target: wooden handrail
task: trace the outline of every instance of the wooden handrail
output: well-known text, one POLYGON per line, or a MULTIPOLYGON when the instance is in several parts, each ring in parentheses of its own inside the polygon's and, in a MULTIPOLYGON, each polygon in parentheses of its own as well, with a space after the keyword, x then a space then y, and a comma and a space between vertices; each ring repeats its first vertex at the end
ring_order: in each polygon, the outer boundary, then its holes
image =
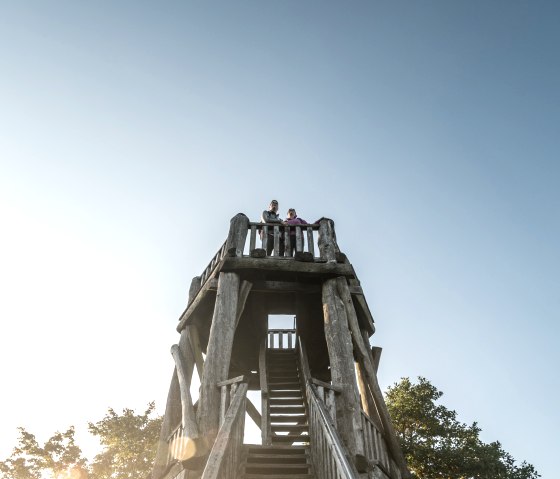
POLYGON ((246 395, 248 387, 248 383, 240 383, 234 395, 209 456, 201 479, 236 479, 237 475, 243 442, 245 413, 246 413, 246 395))
POLYGON ((297 347, 306 387, 306 392, 309 417, 309 426, 311 453, 313 463, 318 476, 322 479, 359 479, 359 475, 354 465, 347 458, 348 453, 337 432, 334 425, 334 420, 321 399, 311 377, 304 343, 298 338, 297 347))

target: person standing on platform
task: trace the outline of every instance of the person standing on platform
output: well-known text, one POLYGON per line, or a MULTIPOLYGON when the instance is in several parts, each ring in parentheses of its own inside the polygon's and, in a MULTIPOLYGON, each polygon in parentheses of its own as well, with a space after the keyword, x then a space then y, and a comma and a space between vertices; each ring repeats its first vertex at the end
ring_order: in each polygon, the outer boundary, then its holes
MULTIPOLYGON (((263 211, 261 218, 261 223, 266 223, 270 225, 268 229, 266 251, 267 249, 267 256, 271 255, 274 248, 274 226, 287 224, 279 217, 278 210, 279 205, 277 200, 271 200, 268 210, 263 211)), ((279 237, 279 256, 284 256, 285 246, 283 235, 283 231, 281 229, 279 237)), ((261 239, 264 232, 261 231, 261 239)))
MULTIPOLYGON (((307 225, 308 223, 303 219, 298 217, 295 209, 291 207, 288 211, 287 216, 285 223, 289 225, 307 225)), ((289 254, 293 257, 296 249, 296 228, 290 228, 290 243, 289 254)), ((303 242, 303 235, 302 240, 303 242)))

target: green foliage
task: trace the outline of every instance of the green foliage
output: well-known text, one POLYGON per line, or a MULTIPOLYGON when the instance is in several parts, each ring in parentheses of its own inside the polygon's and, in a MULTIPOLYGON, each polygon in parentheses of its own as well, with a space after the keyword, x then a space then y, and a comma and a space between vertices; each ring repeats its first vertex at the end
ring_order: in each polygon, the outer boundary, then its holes
POLYGON ((63 433, 57 432, 40 447, 34 435, 22 428, 18 428, 20 433, 17 445, 9 458, 4 461, 0 462, 0 478, 5 479, 52 479, 81 478, 86 462, 79 447, 75 443, 74 436, 75 428, 71 427, 63 433))
POLYGON ((89 431, 98 437, 103 448, 102 452, 96 456, 91 466, 91 479, 140 479, 148 476, 152 468, 156 453, 161 425, 161 417, 152 418, 155 403, 150 403, 144 414, 136 415, 132 409, 124 409, 122 415, 118 415, 113 409, 109 409, 105 417, 96 423, 89 423, 89 431))
POLYGON ((102 450, 90 464, 82 456, 82 452, 74 440, 74 428, 70 427, 65 433, 57 432, 41 447, 33 435, 21 427, 18 442, 10 457, 0 463, 0 479, 143 479, 150 475, 154 460, 161 426, 161 418, 154 415, 154 404, 150 403, 143 414, 135 414, 133 410, 124 409, 121 415, 110 408, 104 418, 95 423, 89 423, 89 431, 100 439, 102 450))
POLYGON ((408 378, 404 378, 398 383, 389 388, 386 394, 386 403, 413 477, 424 479, 535 479, 540 477, 532 465, 525 462, 518 465, 510 454, 503 450, 499 442, 483 443, 479 437, 480 429, 475 422, 470 426, 458 421, 456 412, 436 403, 443 394, 426 379, 420 377, 417 384, 412 383, 408 378))

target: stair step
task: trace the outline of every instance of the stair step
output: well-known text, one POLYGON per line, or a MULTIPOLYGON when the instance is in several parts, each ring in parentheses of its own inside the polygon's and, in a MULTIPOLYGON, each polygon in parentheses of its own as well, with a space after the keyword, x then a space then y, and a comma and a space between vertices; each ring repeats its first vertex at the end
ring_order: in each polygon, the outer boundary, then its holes
POLYGON ((271 428, 273 432, 287 432, 291 433, 300 432, 308 432, 308 425, 306 424, 288 425, 284 424, 282 425, 272 425, 271 428))
POLYGON ((270 409, 270 414, 273 415, 296 414, 305 414, 305 407, 303 406, 271 406, 270 409))
POLYGON ((243 477, 245 479, 315 479, 315 475, 311 474, 256 474, 244 474, 243 477))
POLYGON ((252 454, 247 457, 247 464, 253 464, 257 463, 262 464, 307 464, 308 458, 307 454, 252 454))
POLYGON ((271 425, 276 425, 285 424, 289 423, 293 425, 303 425, 308 424, 306 415, 291 416, 285 415, 280 416, 273 416, 271 419, 271 425))
POLYGON ((269 389, 273 389, 278 390, 282 389, 299 390, 301 391, 301 384, 298 382, 270 382, 269 380, 269 389))
POLYGON ((297 455, 304 455, 308 453, 308 446, 281 446, 259 445, 247 445, 246 448, 248 454, 266 454, 297 455))
POLYGON ((273 443, 295 443, 293 442, 302 443, 309 443, 309 436, 304 434, 300 435, 293 435, 287 434, 289 435, 273 435, 271 438, 273 443))
POLYGON ((303 399, 300 395, 300 397, 288 398, 270 398, 269 403, 270 401, 270 406, 292 405, 303 405, 303 399))

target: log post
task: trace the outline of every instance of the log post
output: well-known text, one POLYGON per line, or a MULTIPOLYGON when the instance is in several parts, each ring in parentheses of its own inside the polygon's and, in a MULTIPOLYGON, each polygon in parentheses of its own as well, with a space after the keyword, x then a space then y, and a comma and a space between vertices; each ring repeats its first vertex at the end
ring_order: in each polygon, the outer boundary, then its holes
POLYGON ((409 474, 404 455, 400 446, 387 409, 382 392, 379 386, 376 373, 374 368, 369 342, 366 349, 364 338, 359 327, 358 321, 346 279, 343 276, 329 281, 335 281, 337 292, 343 304, 350 329, 356 355, 359 361, 363 367, 362 372, 364 372, 383 428, 388 445, 395 461, 399 467, 403 478, 409 477, 409 474))
POLYGON ((321 259, 325 260, 332 263, 336 262, 336 253, 337 249, 334 231, 334 222, 327 218, 322 218, 319 222, 318 239, 318 243, 321 259))
MULTIPOLYGON (((160 432, 160 437, 152 474, 153 479, 159 478, 167 466, 167 460, 169 449, 169 445, 167 439, 175 428, 182 423, 183 413, 180 384, 176 367, 173 373, 169 390, 165 412, 160 432)), ((192 357, 191 346, 187 330, 183 330, 181 333, 178 349, 186 358, 192 357)), ((188 360, 183 371, 183 378, 186 378, 189 386, 192 375, 193 367, 192 360, 189 364, 188 360)))
POLYGON ((341 393, 336 397, 337 409, 336 415, 337 423, 337 429, 353 458, 362 457, 364 453, 360 402, 356 381, 353 356, 352 340, 348 326, 348 321, 345 308, 337 290, 337 278, 324 281, 322 293, 325 333, 330 361, 331 379, 333 384, 341 389, 341 393))
POLYGON ((220 392, 217 383, 228 379, 229 369, 238 309, 240 279, 238 274, 221 272, 219 276, 215 306, 210 331, 206 357, 201 385, 201 391, 197 415, 200 433, 205 436, 209 445, 213 443, 219 429, 220 392))
POLYGON ((226 249, 228 256, 241 257, 243 254, 244 248, 249 226, 249 218, 242 213, 239 213, 231 219, 229 233, 226 242, 226 249))

